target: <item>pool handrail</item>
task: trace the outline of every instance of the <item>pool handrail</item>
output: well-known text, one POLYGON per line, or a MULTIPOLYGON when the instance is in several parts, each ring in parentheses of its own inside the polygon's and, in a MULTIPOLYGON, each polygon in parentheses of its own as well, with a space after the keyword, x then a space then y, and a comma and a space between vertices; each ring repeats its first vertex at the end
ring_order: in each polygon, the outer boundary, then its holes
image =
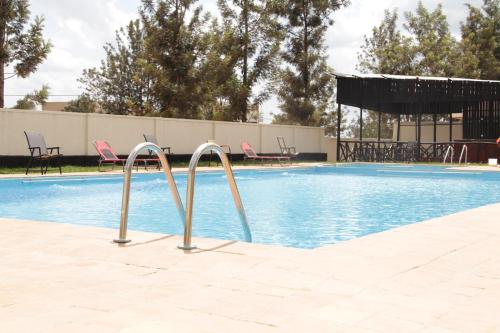
POLYGON ((138 144, 131 152, 127 159, 124 169, 124 180, 122 198, 122 204, 119 237, 113 241, 120 244, 131 242, 126 238, 127 232, 128 212, 130 196, 131 175, 134 162, 141 151, 147 150, 155 152, 159 158, 164 172, 166 176, 170 190, 177 208, 182 224, 185 220, 185 211, 174 179, 168 162, 162 149, 156 144, 149 142, 143 142, 145 143, 138 144))
POLYGON ((448 156, 451 150, 450 160, 450 164, 453 163, 454 151, 454 149, 452 145, 449 145, 447 149, 443 160, 443 164, 445 164, 448 156))
POLYGON ((467 164, 468 150, 468 148, 466 144, 464 144, 462 148, 458 163, 461 164, 462 158, 465 152, 465 158, 464 163, 467 164))
POLYGON ((186 205, 184 231, 183 244, 178 246, 178 248, 187 251, 197 248, 191 244, 192 232, 192 224, 193 208, 196 168, 200 159, 203 154, 211 151, 217 153, 223 165, 227 180, 229 184, 235 204, 245 235, 245 241, 252 242, 252 236, 246 215, 237 186, 234 177, 229 159, 223 149, 217 143, 209 142, 199 146, 193 154, 189 164, 186 198, 186 205))

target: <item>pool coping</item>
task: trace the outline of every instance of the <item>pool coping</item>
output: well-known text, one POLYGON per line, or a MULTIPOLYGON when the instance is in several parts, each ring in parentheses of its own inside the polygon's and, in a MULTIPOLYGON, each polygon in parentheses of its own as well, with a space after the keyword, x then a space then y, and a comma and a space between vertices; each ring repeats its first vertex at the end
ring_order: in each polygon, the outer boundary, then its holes
MULTIPOLYGON (((302 163, 287 165, 278 165, 262 166, 258 165, 244 166, 233 166, 233 170, 237 171, 242 170, 281 170, 292 169, 309 168, 321 166, 331 166, 355 164, 380 165, 391 165, 420 166, 424 166, 428 164, 396 163, 382 163, 360 162, 313 162, 311 163, 302 163)), ((0 174, 0 180, 5 179, 27 179, 50 178, 79 177, 95 177, 116 176, 123 175, 123 172, 119 170, 99 172, 82 172, 66 173, 61 175, 56 173, 51 173, 43 175, 33 174, 26 175, 24 174, 0 174)), ((462 166, 458 165, 432 164, 431 166, 435 166, 446 167, 447 170, 466 171, 475 172, 479 171, 486 172, 500 172, 500 166, 462 166)), ((218 167, 198 167, 196 171, 203 172, 219 172, 224 170, 222 166, 218 167)), ((152 170, 150 171, 140 170, 138 171, 133 171, 133 174, 160 174, 164 171, 152 170)), ((182 174, 188 172, 188 167, 182 168, 172 168, 172 174, 182 174)))
MULTIPOLYGON (((116 176, 125 174, 120 170, 109 170, 111 171, 95 172, 76 172, 59 174, 57 173, 51 173, 43 175, 37 174, 0 174, 0 179, 12 179, 47 178, 81 177, 86 176, 116 176)), ((303 162, 289 165, 269 165, 263 166, 259 165, 237 166, 232 166, 232 170, 269 170, 292 169, 313 167, 325 165, 335 165, 335 163, 325 162, 320 162, 302 163, 303 162)), ((217 166, 213 167, 197 167, 197 172, 217 172, 224 171, 223 166, 217 166)), ((161 170, 148 170, 140 169, 139 171, 133 170, 133 174, 160 174, 164 172, 161 170)), ((189 169, 186 166, 182 168, 172 168, 172 174, 181 173, 187 173, 189 169)))
POLYGON ((36 331, 43 332, 91 331, 96 332, 217 332, 221 330, 241 332, 299 332, 314 330, 322 332, 492 332, 500 329, 497 310, 500 305, 500 222, 500 202, 311 250, 198 238, 193 239, 201 248, 188 255, 175 248, 181 241, 181 237, 131 231, 132 244, 120 247, 110 242, 117 230, 65 224, 0 219, 0 231, 4 238, 0 245, 0 277, 0 318, 4 332, 36 331))

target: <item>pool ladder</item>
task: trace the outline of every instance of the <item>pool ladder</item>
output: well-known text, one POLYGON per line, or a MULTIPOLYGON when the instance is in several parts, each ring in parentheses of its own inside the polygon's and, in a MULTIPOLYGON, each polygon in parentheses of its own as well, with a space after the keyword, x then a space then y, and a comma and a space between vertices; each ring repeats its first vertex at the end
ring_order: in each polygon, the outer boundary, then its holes
POLYGON ((183 244, 178 246, 179 249, 186 250, 191 250, 197 248, 191 244, 192 232, 192 222, 194 198, 194 193, 196 170, 199 160, 203 154, 211 151, 217 153, 221 160, 226 175, 245 236, 245 241, 252 242, 252 236, 246 215, 228 157, 221 147, 214 143, 206 143, 199 146, 194 153, 189 163, 186 198, 186 209, 185 211, 174 179, 167 160, 161 148, 155 144, 149 142, 145 142, 138 145, 133 149, 128 158, 125 166, 124 183, 122 197, 121 219, 120 224, 119 238, 113 241, 120 244, 131 242, 126 237, 127 233, 128 211, 129 206, 131 178, 132 168, 137 157, 141 151, 149 150, 155 153, 159 158, 164 172, 179 215, 181 220, 184 224, 184 231, 183 244))
POLYGON ((454 149, 452 145, 449 145, 447 149, 443 160, 443 164, 445 164, 448 157, 450 155, 450 163, 453 163, 454 151, 454 149), (451 156, 450 153, 451 151, 451 156))
POLYGON ((465 157, 464 163, 467 164, 468 150, 468 148, 466 144, 464 144, 462 148, 458 163, 461 164, 462 160, 462 157, 465 156, 465 157), (465 152, 465 155, 464 154, 465 152))

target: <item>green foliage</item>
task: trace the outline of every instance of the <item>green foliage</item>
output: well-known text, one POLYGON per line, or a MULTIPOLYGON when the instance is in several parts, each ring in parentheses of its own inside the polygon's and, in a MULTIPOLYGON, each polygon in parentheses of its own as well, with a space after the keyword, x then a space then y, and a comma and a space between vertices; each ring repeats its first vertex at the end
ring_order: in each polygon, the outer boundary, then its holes
POLYGON ((465 22, 461 24, 461 31, 462 39, 460 43, 460 47, 461 53, 457 68, 457 76, 481 79, 500 80, 500 0, 484 0, 482 10, 471 5, 467 5, 469 13, 465 22))
POLYGON ((40 90, 35 90, 31 93, 26 95, 21 99, 18 100, 13 108, 16 109, 29 109, 31 110, 36 108, 36 105, 40 105, 43 107, 47 100, 49 95, 49 91, 50 87, 44 84, 40 90))
POLYGON ((28 0, 0 0, 0 108, 4 108, 4 71, 7 66, 12 66, 15 74, 20 77, 25 78, 35 71, 40 64, 46 59, 51 47, 51 43, 43 38, 42 34, 44 25, 44 21, 43 17, 35 17, 32 23, 29 23, 30 15, 28 0))
POLYGON ((295 123, 303 125, 321 125, 321 119, 327 115, 327 106, 331 104, 334 91, 334 81, 329 72, 333 71, 328 66, 326 61, 325 34, 328 28, 333 22, 330 17, 331 13, 348 4, 348 1, 340 0, 294 0, 292 1, 284 1, 281 6, 277 6, 276 10, 284 20, 283 30, 286 34, 285 49, 282 53, 282 58, 288 66, 279 71, 276 82, 277 86, 276 90, 280 103, 280 108, 283 114, 275 119, 276 122, 282 122, 295 123))
POLYGON ((223 20, 223 33, 226 45, 228 61, 233 67, 233 74, 224 86, 225 97, 229 103, 227 112, 232 120, 246 121, 250 105, 259 105, 269 97, 269 88, 258 94, 255 93, 255 86, 270 77, 277 65, 277 57, 283 32, 279 29, 277 17, 272 7, 272 1, 252 0, 217 0, 223 20))
POLYGON ((410 75, 414 73, 416 51, 413 46, 411 38, 402 34, 397 28, 398 15, 396 8, 393 11, 385 10, 384 14, 384 18, 379 26, 372 29, 372 34, 369 38, 365 36, 365 42, 358 56, 358 64, 356 67, 361 73, 379 73, 401 75, 410 75))
POLYGON ((202 106, 206 100, 206 96, 210 88, 204 84, 205 80, 201 75, 208 48, 208 40, 203 32, 209 17, 201 17, 201 7, 193 7, 197 0, 165 0, 159 1, 143 0, 140 13, 145 35, 145 52, 147 56, 147 60, 144 65, 146 74, 151 78, 152 95, 161 115, 166 117, 189 118, 200 118, 202 106))
POLYGON ((106 57, 102 62, 99 69, 93 68, 84 70, 83 75, 79 80, 84 86, 89 99, 96 101, 105 113, 116 114, 122 114, 145 115, 153 110, 152 102, 151 78, 146 72, 145 66, 147 62, 145 53, 144 30, 139 20, 129 22, 128 27, 122 28, 116 32, 116 46, 109 43, 104 46, 106 57))
POLYGON ((431 12, 426 9, 420 0, 415 13, 406 12, 405 15, 407 22, 404 26, 411 35, 414 41, 413 47, 416 53, 415 58, 415 67, 414 72, 419 75, 438 76, 443 76, 448 77, 454 75, 455 65, 458 58, 458 53, 457 42, 451 35, 446 17, 442 11, 442 5, 438 4, 437 8, 431 12))
POLYGON ((67 112, 88 113, 95 113, 97 110, 97 106, 95 101, 87 94, 82 94, 76 99, 71 101, 64 107, 63 111, 67 112))

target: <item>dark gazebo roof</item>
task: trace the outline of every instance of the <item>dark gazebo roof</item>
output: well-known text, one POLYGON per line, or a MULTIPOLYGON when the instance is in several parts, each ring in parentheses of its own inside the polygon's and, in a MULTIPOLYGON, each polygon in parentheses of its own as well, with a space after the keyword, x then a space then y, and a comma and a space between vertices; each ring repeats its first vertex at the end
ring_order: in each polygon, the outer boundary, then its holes
MULTIPOLYGON (((471 79, 435 77, 388 75, 381 74, 373 75, 353 75, 336 73, 332 74, 337 78, 337 103, 386 113, 397 114, 447 114, 455 112, 462 112, 471 106, 493 101, 500 102, 500 81, 475 80, 471 79)), ((473 107, 479 111, 482 107, 473 107)))

